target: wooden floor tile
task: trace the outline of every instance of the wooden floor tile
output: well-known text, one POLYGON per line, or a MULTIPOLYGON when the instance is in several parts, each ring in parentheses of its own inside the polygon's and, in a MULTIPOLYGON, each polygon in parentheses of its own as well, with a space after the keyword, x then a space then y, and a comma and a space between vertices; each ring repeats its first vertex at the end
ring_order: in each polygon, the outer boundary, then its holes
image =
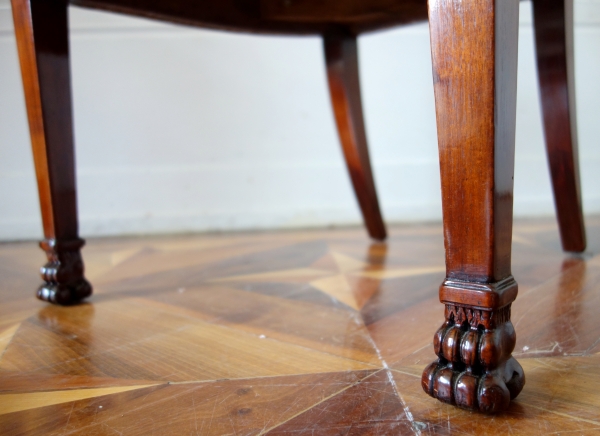
POLYGON ((328 306, 298 299, 290 299, 276 295, 264 295, 255 292, 256 287, 246 290, 207 286, 209 287, 187 288, 185 292, 177 292, 153 295, 147 299, 164 303, 161 307, 173 313, 173 306, 183 309, 186 315, 201 317, 210 322, 235 328, 256 336, 281 341, 324 353, 374 365, 381 363, 375 346, 359 315, 354 311, 336 304, 328 306))
POLYGON ((600 389, 600 354, 590 355, 592 356, 525 359, 521 359, 527 375, 527 386, 519 400, 520 404, 563 417, 596 425, 600 428, 600 413, 597 402, 600 389))
MULTIPOLYGON (((128 299, 91 305, 82 305, 74 308, 46 307, 39 316, 22 323, 0 361, 0 370, 38 374, 64 374, 82 376, 125 378, 164 381, 209 380, 356 370, 372 368, 372 364, 319 351, 288 342, 185 316, 167 305, 144 304, 141 300, 128 299)), ((340 334, 347 333, 348 327, 342 324, 340 334)))
POLYGON ((576 434, 596 434, 600 429, 600 416, 598 405, 600 386, 600 354, 583 357, 562 357, 522 359, 521 363, 526 373, 526 384, 523 391, 510 407, 509 411, 499 416, 492 417, 466 411, 462 411, 450 406, 440 407, 433 399, 414 394, 409 386, 420 378, 421 366, 403 367, 392 372, 399 390, 407 393, 404 397, 415 419, 426 425, 427 431, 436 434, 446 434, 448 420, 452 421, 454 432, 469 434, 502 434, 500 429, 492 427, 491 421, 496 422, 501 421, 507 433, 528 435, 541 434, 560 434, 572 432, 576 434))
POLYGON ((582 258, 566 259, 561 273, 532 289, 515 302, 512 317, 515 327, 519 333, 515 353, 515 357, 561 355, 580 355, 599 351, 600 325, 596 319, 600 313, 600 257, 587 261, 582 258))
POLYGON ((346 390, 331 398, 327 399, 267 432, 268 435, 336 435, 383 434, 406 435, 415 433, 415 429, 401 399, 396 392, 393 379, 387 370, 381 370, 375 374, 350 387, 346 390))
POLYGON ((52 435, 67 434, 85 435, 96 434, 118 434, 137 435, 160 434, 212 434, 216 435, 239 434, 257 434, 286 421, 354 385, 370 375, 371 371, 350 372, 218 381, 203 383, 171 384, 84 399, 72 402, 0 416, 0 433, 6 435, 27 433, 52 435))

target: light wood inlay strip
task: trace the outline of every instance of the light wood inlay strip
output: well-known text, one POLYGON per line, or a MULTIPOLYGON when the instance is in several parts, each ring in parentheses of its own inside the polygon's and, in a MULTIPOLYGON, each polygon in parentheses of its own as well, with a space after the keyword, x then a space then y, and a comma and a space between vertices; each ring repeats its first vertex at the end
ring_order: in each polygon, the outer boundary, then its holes
POLYGON ((353 273, 351 275, 375 279, 386 279, 406 277, 429 274, 441 272, 445 272, 445 266, 434 266, 430 267, 407 268, 397 269, 392 269, 369 271, 365 271, 353 273))
POLYGON ((158 385, 163 383, 157 383, 155 384, 150 384, 134 386, 115 387, 54 391, 13 394, 8 394, 0 395, 0 415, 47 406, 75 401, 107 395, 129 391, 158 385))
POLYGON ((0 357, 1 357, 20 325, 21 324, 17 324, 5 330, 0 333, 0 357))

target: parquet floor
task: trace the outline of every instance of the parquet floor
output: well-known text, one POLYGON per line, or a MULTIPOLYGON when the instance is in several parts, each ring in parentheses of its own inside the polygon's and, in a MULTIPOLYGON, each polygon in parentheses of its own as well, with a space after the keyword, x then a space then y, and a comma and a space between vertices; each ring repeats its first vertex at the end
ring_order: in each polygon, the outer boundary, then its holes
POLYGON ((86 304, 64 308, 47 305, 32 298, 44 258, 34 242, 0 245, 0 434, 79 435, 281 435, 544 434, 600 434, 600 254, 600 216, 588 218, 589 249, 586 255, 572 258, 560 251, 556 226, 552 220, 518 222, 514 228, 513 273, 521 287, 511 315, 519 337, 515 354, 526 370, 526 387, 506 414, 485 416, 456 409, 429 398, 420 387, 421 370, 433 359, 432 336, 443 320, 443 307, 436 296, 444 274, 443 240, 440 224, 392 228, 388 244, 370 243, 362 229, 89 240, 84 252, 88 277, 95 286, 95 295, 86 304))

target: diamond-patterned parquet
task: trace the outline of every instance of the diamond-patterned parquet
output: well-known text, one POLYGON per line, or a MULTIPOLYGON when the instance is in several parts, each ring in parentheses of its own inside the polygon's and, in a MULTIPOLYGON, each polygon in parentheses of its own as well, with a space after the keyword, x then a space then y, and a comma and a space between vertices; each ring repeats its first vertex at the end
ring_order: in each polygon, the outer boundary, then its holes
POLYGON ((552 221, 521 222, 515 225, 513 271, 521 289, 512 316, 519 337, 515 354, 526 370, 526 388, 505 414, 485 416, 456 409, 429 398, 420 387, 420 372, 433 359, 432 336, 443 320, 443 307, 437 299, 438 287, 444 276, 443 239, 440 225, 393 228, 388 244, 370 243, 362 229, 90 240, 84 251, 88 277, 95 287, 95 295, 85 304, 64 308, 43 304, 32 297, 39 281, 35 272, 44 262, 43 254, 34 243, 0 244, 0 435, 34 434, 61 435, 237 434, 343 435, 466 434, 600 434, 600 255, 600 217, 588 218, 589 250, 583 257, 570 257, 560 251, 556 226, 552 221))

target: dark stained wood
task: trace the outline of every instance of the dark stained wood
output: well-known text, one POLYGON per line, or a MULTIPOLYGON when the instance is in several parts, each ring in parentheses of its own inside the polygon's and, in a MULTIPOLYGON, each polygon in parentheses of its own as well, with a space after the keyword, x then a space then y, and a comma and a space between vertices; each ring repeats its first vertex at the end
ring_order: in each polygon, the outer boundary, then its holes
MULTIPOLYGON (((65 237, 77 237, 76 233, 72 234, 73 223, 74 210, 63 209, 66 213, 62 214, 63 225, 55 229, 50 169, 47 142, 52 141, 57 144, 72 144, 71 105, 69 92, 66 97, 62 91, 52 93, 53 86, 57 88, 63 87, 70 92, 70 81, 68 63, 68 52, 66 4, 62 4, 42 3, 19 0, 13 0, 12 6, 16 37, 21 67, 34 160, 36 167, 44 233, 50 238, 56 238, 56 231, 65 233, 65 237), (37 27, 34 35, 34 22, 44 24, 37 13, 37 7, 51 9, 45 11, 55 24, 45 23, 44 27, 37 27), (56 71, 56 83, 49 80, 53 67, 56 71), (51 102, 55 110, 51 111, 47 108, 51 102), (53 66, 49 60, 56 54, 53 66), (55 25, 57 29, 47 29, 55 25), (67 66, 63 65, 66 58, 67 66)), ((56 163, 66 162, 62 170, 66 170, 63 183, 66 187, 61 194, 61 198, 74 197, 69 187, 74 185, 73 162, 68 162, 71 154, 67 148, 67 155, 56 163)), ((72 198, 68 198, 66 207, 74 206, 72 198)))
POLYGON ((428 366, 422 376, 422 388, 430 395, 444 402, 457 405, 462 408, 490 412, 504 411, 508 408, 510 400, 515 398, 522 391, 525 381, 523 370, 518 362, 511 355, 516 343, 516 336, 514 328, 510 320, 511 308, 509 304, 497 310, 482 310, 469 307, 446 304, 446 321, 434 335, 434 350, 439 359, 428 366))
POLYGON ((92 290, 83 277, 83 266, 79 252, 84 242, 78 237, 75 186, 73 142, 71 112, 66 3, 58 1, 43 2, 15 0, 12 5, 26 98, 34 158, 36 169, 45 238, 40 246, 47 252, 48 262, 42 269, 42 276, 46 282, 38 291, 38 297, 45 300, 63 303, 76 301, 89 295, 92 290))
POLYGON ((91 286, 83 277, 83 263, 79 252, 84 242, 78 235, 75 170, 70 84, 67 3, 61 0, 13 0, 12 6, 18 50, 20 59, 40 200, 45 240, 40 245, 47 255, 48 262, 42 269, 41 274, 45 282, 38 291, 38 299, 64 304, 75 302, 91 295, 91 286))
POLYGON ((471 282, 459 280, 446 279, 440 289, 440 301, 444 303, 455 303, 475 308, 498 309, 510 304, 516 298, 518 290, 517 284, 512 276, 510 276, 498 282, 488 283, 471 282))
POLYGON ((460 7, 452 0, 435 0, 430 3, 430 25, 441 174, 447 273, 448 278, 485 283, 493 283, 510 276, 510 252, 511 248, 516 89, 518 3, 513 0, 502 2, 502 6, 469 0, 460 7))
POLYGON ((71 3, 80 6, 119 12, 188 25, 227 30, 263 33, 304 34, 323 34, 343 28, 354 34, 427 19, 427 11, 426 0, 404 0, 400 2, 392 0, 351 1, 345 0, 292 0, 221 0, 213 1, 161 0, 72 0, 71 3))
POLYGON ((410 11, 414 11, 423 6, 424 2, 416 0, 403 1, 391 0, 343 1, 304 0, 300 1, 270 0, 260 0, 261 14, 266 19, 302 22, 345 23, 376 22, 383 23, 395 16, 410 16, 410 11))
POLYGON ((573 0, 533 0, 533 11, 538 72, 544 124, 544 130, 557 214, 563 249, 572 252, 582 252, 587 247, 583 217, 579 173, 574 76, 573 31, 573 0))
POLYGON ((460 3, 452 0, 430 0, 429 11, 442 188, 442 197, 446 254, 446 279, 440 289, 440 300, 446 304, 446 320, 434 338, 434 350, 440 358, 425 369, 422 380, 424 390, 441 401, 484 412, 498 412, 507 408, 510 400, 518 395, 524 384, 523 370, 511 355, 515 345, 515 332, 510 320, 510 305, 516 296, 517 287, 511 275, 512 206, 516 104, 518 1, 468 0, 460 3))
POLYGON ((334 34, 324 36, 324 47, 330 95, 337 126, 338 133, 348 169, 367 229, 371 237, 378 240, 385 240, 386 232, 378 202, 376 190, 371 168, 363 116, 360 89, 357 44, 356 37, 350 35, 334 34))

